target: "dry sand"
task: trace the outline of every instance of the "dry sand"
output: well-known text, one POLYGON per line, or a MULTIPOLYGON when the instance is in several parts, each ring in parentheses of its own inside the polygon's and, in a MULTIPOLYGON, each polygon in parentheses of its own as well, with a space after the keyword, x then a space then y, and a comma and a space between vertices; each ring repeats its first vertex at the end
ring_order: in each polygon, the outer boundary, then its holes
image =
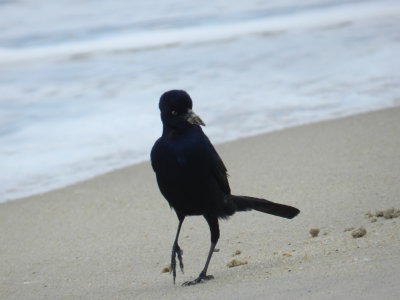
POLYGON ((178 273, 177 285, 173 285, 171 275, 161 271, 169 262, 171 248, 178 220, 159 193, 149 162, 118 170, 62 189, 0 205, 0 299, 272 299, 400 299, 400 219, 377 218, 376 223, 364 214, 370 211, 400 206, 400 107, 366 114, 302 126, 227 143, 217 147, 229 170, 233 193, 253 195, 299 207, 302 212, 296 219, 288 220, 255 212, 242 212, 221 223, 221 238, 209 269, 216 279, 191 287, 181 287, 181 282, 196 278, 204 263, 209 245, 209 230, 202 217, 187 218, 182 229, 180 244, 184 251, 185 274, 178 273), (353 238, 349 227, 364 227, 368 233, 359 238, 353 238), (247 263, 230 269, 227 264, 233 259, 247 263), (317 237, 310 237, 310 228, 321 229, 317 237))

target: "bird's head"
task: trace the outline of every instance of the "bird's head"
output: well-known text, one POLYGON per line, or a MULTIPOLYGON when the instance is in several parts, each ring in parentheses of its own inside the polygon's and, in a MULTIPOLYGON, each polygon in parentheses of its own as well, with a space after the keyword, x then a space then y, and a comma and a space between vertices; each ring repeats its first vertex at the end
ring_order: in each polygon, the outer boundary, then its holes
POLYGON ((160 99, 159 106, 161 113, 161 118, 164 125, 174 129, 184 129, 190 126, 195 125, 200 125, 205 126, 205 125, 201 118, 192 111, 192 101, 188 93, 182 90, 172 90, 166 92, 162 95, 160 99))

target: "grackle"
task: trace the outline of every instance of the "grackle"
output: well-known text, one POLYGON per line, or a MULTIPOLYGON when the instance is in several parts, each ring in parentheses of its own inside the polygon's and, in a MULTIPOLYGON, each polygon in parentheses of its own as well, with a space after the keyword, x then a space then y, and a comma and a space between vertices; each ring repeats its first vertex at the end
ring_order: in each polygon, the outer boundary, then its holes
POLYGON ((173 90, 165 92, 161 97, 159 104, 163 126, 162 136, 155 143, 151 152, 151 163, 156 175, 157 183, 162 194, 176 213, 179 221, 176 236, 172 247, 171 268, 174 284, 176 276, 176 258, 178 258, 180 268, 183 273, 182 251, 178 243, 178 239, 182 224, 186 216, 202 215, 208 223, 211 234, 211 244, 204 268, 196 279, 192 281, 185 282, 184 285, 193 285, 213 278, 212 274, 207 276, 207 271, 211 258, 220 235, 218 219, 225 219, 239 211, 254 210, 290 219, 296 216, 300 211, 296 208, 262 199, 245 196, 236 196, 231 194, 227 176, 227 169, 208 138, 203 132, 200 125, 205 126, 204 122, 192 110, 192 101, 188 93, 182 90, 173 90))

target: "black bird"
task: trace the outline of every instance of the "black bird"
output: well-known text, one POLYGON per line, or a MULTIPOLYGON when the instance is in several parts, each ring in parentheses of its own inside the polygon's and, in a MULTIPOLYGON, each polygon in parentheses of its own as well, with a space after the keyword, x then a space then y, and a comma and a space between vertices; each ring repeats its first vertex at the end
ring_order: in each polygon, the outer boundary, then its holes
POLYGON ((183 273, 182 251, 178 244, 179 233, 183 222, 186 216, 202 215, 208 223, 211 234, 211 245, 204 268, 195 280, 183 283, 186 285, 190 285, 212 279, 213 275, 207 275, 207 269, 216 245, 220 235, 218 218, 224 219, 239 211, 254 210, 290 219, 296 216, 300 211, 296 208, 262 199, 252 197, 231 195, 230 187, 228 181, 227 169, 208 138, 203 132, 200 125, 206 125, 192 110, 192 101, 188 93, 182 90, 173 90, 165 92, 161 97, 159 104, 163 126, 162 136, 155 143, 151 152, 151 163, 156 175, 158 185, 162 194, 176 212, 179 222, 175 240, 172 247, 171 268, 174 284, 176 276, 176 257, 178 258, 180 268, 183 273))

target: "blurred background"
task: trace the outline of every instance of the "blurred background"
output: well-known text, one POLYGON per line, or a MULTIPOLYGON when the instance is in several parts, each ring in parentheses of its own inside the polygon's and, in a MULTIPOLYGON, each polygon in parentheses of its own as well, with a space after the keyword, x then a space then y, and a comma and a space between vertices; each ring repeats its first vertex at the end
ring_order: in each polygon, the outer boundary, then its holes
POLYGON ((140 1, 124 0, 111 1, 101 0, 0 0, 0 202, 56 188, 121 167, 148 159, 151 147, 161 133, 158 105, 159 96, 168 89, 184 89, 192 96, 195 110, 208 125, 203 129, 213 142, 217 143, 306 123, 358 113, 400 104, 400 2, 396 0, 353 1, 349 0, 242 0, 238 1, 218 0, 209 1, 157 0, 140 1))

